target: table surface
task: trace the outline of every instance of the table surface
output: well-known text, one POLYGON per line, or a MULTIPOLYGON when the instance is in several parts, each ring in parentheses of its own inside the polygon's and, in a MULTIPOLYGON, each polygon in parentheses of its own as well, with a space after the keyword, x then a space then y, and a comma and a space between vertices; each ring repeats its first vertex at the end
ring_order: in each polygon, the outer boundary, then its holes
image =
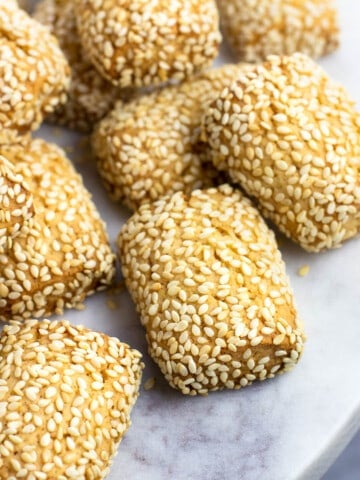
POLYGON ((360 429, 349 445, 331 467, 322 479, 323 480, 358 480, 359 476, 360 468, 360 460, 359 456, 360 446, 360 429))
MULTIPOLYGON (((108 480, 126 479, 131 480, 216 480, 220 479, 271 480, 319 479, 360 424, 360 350, 359 346, 360 330, 360 239, 352 240, 338 250, 315 255, 306 253, 280 236, 282 251, 295 293, 299 312, 304 321, 308 340, 302 361, 291 374, 235 392, 212 393, 208 397, 188 398, 173 390, 164 382, 159 371, 147 355, 144 333, 128 295, 125 291, 116 295, 100 294, 88 299, 85 311, 67 311, 64 315, 68 320, 116 336, 142 351, 146 365, 144 381, 151 377, 157 378, 155 388, 149 391, 143 390, 132 414, 133 424, 122 443, 108 480), (310 265, 310 271, 307 277, 298 277, 297 272, 302 265, 310 265)), ((37 135, 66 147, 74 161, 106 222, 113 245, 121 226, 129 215, 127 210, 110 202, 102 187, 90 155, 80 147, 78 135, 44 125, 37 135)), ((356 0, 342 0, 340 7, 342 19, 342 45, 338 52, 320 62, 332 76, 346 85, 356 101, 360 102, 360 30, 357 25, 360 15, 360 2, 356 0)))

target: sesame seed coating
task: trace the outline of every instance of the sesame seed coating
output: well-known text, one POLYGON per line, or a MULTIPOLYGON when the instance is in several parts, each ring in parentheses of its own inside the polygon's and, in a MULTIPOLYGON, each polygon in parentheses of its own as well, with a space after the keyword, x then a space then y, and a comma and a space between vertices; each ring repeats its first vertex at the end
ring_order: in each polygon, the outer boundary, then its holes
POLYGON ((132 101, 125 105, 119 102, 116 107, 96 128, 93 135, 93 148, 98 159, 98 170, 113 200, 124 202, 130 209, 136 209, 140 204, 155 200, 164 195, 183 190, 188 193, 193 189, 212 186, 223 181, 224 177, 215 171, 199 139, 201 120, 209 104, 226 86, 230 85, 243 69, 253 67, 241 65, 227 65, 204 73, 178 86, 167 87, 132 101))
POLYGON ((258 62, 263 60, 269 55, 275 54, 279 55, 284 54, 290 55, 296 52, 301 52, 315 58, 333 52, 338 46, 339 40, 338 14, 333 0, 217 0, 221 21, 222 30, 226 39, 238 56, 239 60, 251 62, 258 62))
POLYGON ((290 57, 270 57, 266 63, 257 67, 255 72, 243 74, 233 86, 222 93, 213 103, 204 120, 204 129, 210 148, 210 153, 216 167, 227 172, 232 180, 241 185, 246 192, 257 200, 264 215, 275 223, 281 231, 308 251, 319 251, 340 246, 344 241, 360 233, 360 116, 344 88, 331 80, 319 66, 303 54, 296 54, 290 57))
POLYGON ((56 36, 71 68, 71 81, 66 103, 60 106, 46 118, 51 122, 84 132, 91 132, 95 123, 110 111, 116 101, 121 95, 125 97, 129 95, 129 92, 122 92, 101 76, 84 54, 79 38, 74 15, 74 0, 42 0, 37 4, 33 17, 41 23, 49 27, 52 34, 56 36))
POLYGON ((11 245, 12 239, 20 234, 23 226, 27 225, 27 223, 34 214, 33 201, 32 196, 22 176, 15 173, 13 165, 7 159, 0 155, 0 253, 5 246, 11 245))
POLYGON ((183 191, 142 206, 124 226, 118 238, 118 244, 124 277, 146 331, 150 354, 158 365, 170 385, 189 395, 203 394, 225 388, 236 389, 290 370, 298 360, 302 352, 304 339, 293 302, 293 296, 281 257, 274 236, 249 200, 228 185, 206 190, 197 190, 186 196, 183 191))
POLYGON ((68 321, 29 320, 24 323, 12 322, 10 326, 5 326, 0 338, 0 479, 83 480, 103 479, 107 474, 120 441, 130 425, 130 412, 137 398, 143 365, 140 353, 114 338, 77 326, 72 326, 68 321))
POLYGON ((219 18, 215 0, 77 0, 75 7, 79 32, 82 44, 86 53, 103 76, 120 87, 139 87, 159 84, 172 79, 182 80, 208 67, 217 55, 221 37, 218 27, 219 18))
POLYGON ((26 146, 14 145, 1 148, 0 152, 14 164, 16 172, 22 175, 33 195, 34 208, 36 213, 27 229, 26 234, 14 239, 10 248, 0 255, 0 320, 38 318, 55 313, 61 314, 64 308, 72 308, 81 304, 85 297, 110 285, 114 274, 114 256, 109 245, 107 235, 103 224, 89 194, 82 183, 81 177, 77 174, 63 151, 56 146, 37 139, 29 142, 26 146))
POLYGON ((65 93, 69 83, 69 68, 66 60, 59 47, 56 39, 49 33, 48 29, 34 20, 14 2, 0 1, 0 76, 2 80, 0 87, 0 144, 12 143, 18 141, 18 137, 36 129, 40 124, 44 115, 54 110, 57 105, 65 101, 65 93))

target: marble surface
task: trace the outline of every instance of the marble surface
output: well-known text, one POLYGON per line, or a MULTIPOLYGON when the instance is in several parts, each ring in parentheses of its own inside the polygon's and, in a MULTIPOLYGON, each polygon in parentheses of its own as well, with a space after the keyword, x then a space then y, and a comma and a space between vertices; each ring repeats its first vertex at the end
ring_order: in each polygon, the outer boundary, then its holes
POLYGON ((358 480, 360 473, 360 459, 359 455, 360 449, 360 430, 345 450, 336 461, 324 476, 321 480, 358 480))
MULTIPOLYGON (((236 392, 214 393, 204 398, 186 398, 166 385, 157 368, 147 356, 144 334, 128 294, 124 291, 116 295, 101 294, 87 300, 85 311, 69 311, 63 316, 69 320, 117 336, 143 352, 146 365, 144 380, 156 376, 156 387, 148 392, 143 390, 132 414, 133 424, 122 443, 108 480, 216 480, 220 479, 253 480, 318 480, 360 425, 360 344, 360 239, 350 241, 342 249, 311 256, 281 237, 281 247, 295 293, 300 314, 304 321, 308 340, 302 361, 292 373, 236 392), (302 278, 297 275, 298 268, 306 264, 310 266, 309 276, 302 278), (109 299, 116 303, 116 309, 109 309, 109 299)), ((341 4, 343 31, 342 47, 339 51, 321 62, 332 75, 347 86, 356 100, 360 102, 360 31, 358 27, 360 4, 359 0, 343 0, 341 4)), ((38 135, 67 147, 108 225, 109 233, 113 244, 122 224, 129 214, 126 210, 109 202, 97 176, 90 156, 80 150, 78 137, 70 133, 63 133, 51 127, 43 127, 38 135), (82 161, 76 160, 77 154, 82 161)))

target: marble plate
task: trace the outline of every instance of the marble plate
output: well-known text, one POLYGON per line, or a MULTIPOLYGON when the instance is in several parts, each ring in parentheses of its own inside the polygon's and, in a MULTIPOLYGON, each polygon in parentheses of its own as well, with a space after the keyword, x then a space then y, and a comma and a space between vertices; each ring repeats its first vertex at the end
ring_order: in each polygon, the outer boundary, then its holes
MULTIPOLYGON (((298 307, 305 324, 308 340, 302 361, 292 373, 236 392, 214 393, 204 398, 186 398, 166 385, 158 370, 146 353, 144 333, 128 295, 125 291, 114 296, 104 293, 88 299, 85 311, 69 311, 63 316, 73 322, 117 336, 143 352, 146 365, 144 380, 156 376, 156 387, 148 392, 143 390, 132 414, 133 424, 122 443, 108 480, 221 480, 272 480, 319 479, 360 424, 360 240, 352 240, 338 250, 316 255, 306 253, 293 244, 282 239, 282 250, 295 293, 298 307), (297 270, 305 264, 311 266, 307 277, 298 277, 297 270)), ((343 0, 340 5, 342 17, 342 45, 338 52, 320 62, 333 77, 345 84, 356 100, 360 102, 360 2, 356 0, 343 0)), ((44 126, 37 135, 66 147, 74 161, 105 220, 113 243, 129 212, 109 201, 96 173, 91 157, 79 147, 79 136, 67 131, 44 126)), ((219 63, 231 59, 225 51, 219 63)))

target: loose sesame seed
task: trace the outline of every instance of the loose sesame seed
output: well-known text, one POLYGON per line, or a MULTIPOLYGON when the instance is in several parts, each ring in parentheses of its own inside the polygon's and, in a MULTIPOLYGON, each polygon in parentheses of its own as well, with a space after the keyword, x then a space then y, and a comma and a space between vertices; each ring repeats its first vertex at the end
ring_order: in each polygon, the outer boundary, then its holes
POLYGON ((303 266, 299 268, 298 273, 299 276, 304 277, 308 275, 310 271, 310 269, 309 265, 303 265, 303 266))
POLYGON ((152 390, 155 386, 156 381, 155 377, 150 377, 144 384, 144 390, 147 391, 152 390))

